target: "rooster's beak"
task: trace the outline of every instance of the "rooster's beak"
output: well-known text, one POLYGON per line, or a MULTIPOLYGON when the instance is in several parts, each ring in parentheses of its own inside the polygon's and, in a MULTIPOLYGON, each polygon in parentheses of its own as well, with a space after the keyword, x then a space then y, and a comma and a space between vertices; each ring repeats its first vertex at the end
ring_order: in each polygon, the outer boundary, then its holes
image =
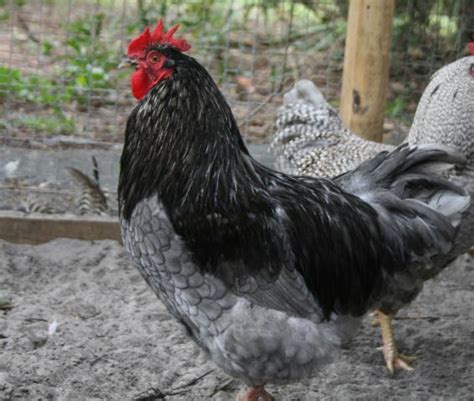
POLYGON ((120 69, 126 67, 136 67, 137 63, 137 60, 135 59, 130 58, 126 56, 125 56, 119 64, 117 68, 120 69))

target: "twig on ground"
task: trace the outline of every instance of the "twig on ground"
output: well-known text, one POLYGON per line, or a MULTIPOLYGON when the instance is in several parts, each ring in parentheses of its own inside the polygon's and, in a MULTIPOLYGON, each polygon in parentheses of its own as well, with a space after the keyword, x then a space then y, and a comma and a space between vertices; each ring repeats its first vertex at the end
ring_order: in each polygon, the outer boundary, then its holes
POLYGON ((133 398, 133 401, 153 401, 162 400, 169 396, 178 395, 184 394, 191 390, 188 388, 192 386, 205 377, 214 372, 214 369, 211 369, 196 377, 184 384, 167 391, 161 391, 160 389, 151 387, 144 392, 140 394, 133 398))
POLYGON ((209 396, 209 398, 210 398, 216 395, 218 392, 226 390, 235 382, 234 379, 229 378, 223 382, 215 386, 214 390, 212 392, 209 396))
POLYGON ((195 384, 199 381, 213 372, 214 372, 214 369, 211 369, 196 377, 192 379, 188 382, 172 389, 168 392, 165 393, 168 395, 175 395, 180 394, 183 392, 178 391, 191 386, 195 384))
POLYGON ((156 388, 150 388, 133 398, 133 401, 155 401, 164 399, 168 395, 160 391, 160 389, 156 388))
POLYGON ((438 316, 395 316, 394 319, 397 320, 424 320, 435 321, 440 319, 442 317, 438 316))

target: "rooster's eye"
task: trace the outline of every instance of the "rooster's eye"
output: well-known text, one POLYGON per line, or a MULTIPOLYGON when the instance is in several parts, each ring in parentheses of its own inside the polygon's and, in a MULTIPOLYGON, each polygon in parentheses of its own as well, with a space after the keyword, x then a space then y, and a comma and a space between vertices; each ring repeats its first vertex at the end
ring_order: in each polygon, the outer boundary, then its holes
POLYGON ((159 56, 157 55, 153 55, 152 57, 151 55, 150 62, 154 64, 158 62, 159 60, 159 56))

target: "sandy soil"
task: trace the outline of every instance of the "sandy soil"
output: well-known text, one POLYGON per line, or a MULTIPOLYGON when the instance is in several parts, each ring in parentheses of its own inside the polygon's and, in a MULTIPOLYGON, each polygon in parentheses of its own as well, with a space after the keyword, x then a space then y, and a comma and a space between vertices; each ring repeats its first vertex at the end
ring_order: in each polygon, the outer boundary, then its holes
MULTIPOLYGON (((13 245, 0 241, 0 299, 12 301, 13 309, 0 311, 0 400, 131 400, 140 396, 142 400, 232 400, 240 386, 203 357, 178 324, 173 321, 128 261, 120 244, 109 241, 92 243, 69 240, 57 240, 40 246, 13 245)), ((268 386, 277 400, 352 399, 382 398, 399 399, 474 399, 474 268, 472 260, 465 258, 426 286, 424 291, 413 305, 400 313, 400 318, 395 324, 402 352, 417 355, 414 372, 401 372, 390 378, 385 369, 381 353, 375 349, 381 343, 378 334, 366 321, 361 333, 332 365, 311 381, 287 386, 268 386)))

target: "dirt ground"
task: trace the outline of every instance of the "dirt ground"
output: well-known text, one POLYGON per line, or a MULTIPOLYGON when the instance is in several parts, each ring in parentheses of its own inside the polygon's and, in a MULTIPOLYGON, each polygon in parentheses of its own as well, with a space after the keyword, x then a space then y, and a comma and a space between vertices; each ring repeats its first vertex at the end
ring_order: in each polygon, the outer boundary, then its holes
MULTIPOLYGON (((228 377, 204 358, 178 325, 167 313, 129 262, 120 244, 110 241, 94 243, 60 239, 40 246, 15 245, 0 241, 0 297, 2 301, 0 315, 0 400, 131 400, 141 396, 141 400, 233 400, 241 384, 228 377)), ((428 283, 417 301, 401 313, 395 325, 401 351, 417 356, 415 372, 401 372, 390 378, 385 369, 381 353, 375 349, 380 343, 378 332, 371 328, 367 319, 360 334, 333 364, 312 380, 292 385, 267 387, 278 400, 351 399, 474 399, 474 268, 472 259, 464 258, 438 278, 428 283)))

